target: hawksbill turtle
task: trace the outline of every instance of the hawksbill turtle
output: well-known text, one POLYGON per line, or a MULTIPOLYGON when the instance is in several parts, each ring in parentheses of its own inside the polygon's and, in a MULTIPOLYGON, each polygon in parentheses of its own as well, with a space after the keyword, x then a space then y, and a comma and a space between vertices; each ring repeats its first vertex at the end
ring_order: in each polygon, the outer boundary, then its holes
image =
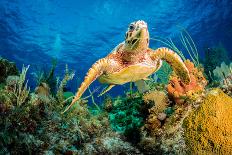
POLYGON ((95 62, 89 70, 86 75, 84 81, 83 81, 70 105, 66 108, 65 112, 79 99, 92 82, 98 79, 100 83, 108 84, 108 87, 104 90, 102 94, 110 90, 113 86, 117 85, 121 85, 130 82, 134 82, 139 80, 146 79, 150 75, 159 70, 162 64, 162 60, 165 60, 172 67, 174 71, 180 78, 183 82, 187 84, 190 82, 190 78, 189 73, 185 65, 179 56, 175 52, 170 49, 163 47, 159 48, 155 50, 149 48, 149 34, 148 30, 147 23, 141 20, 132 22, 129 26, 125 36, 125 41, 121 43, 113 49, 113 51, 105 57, 95 62))

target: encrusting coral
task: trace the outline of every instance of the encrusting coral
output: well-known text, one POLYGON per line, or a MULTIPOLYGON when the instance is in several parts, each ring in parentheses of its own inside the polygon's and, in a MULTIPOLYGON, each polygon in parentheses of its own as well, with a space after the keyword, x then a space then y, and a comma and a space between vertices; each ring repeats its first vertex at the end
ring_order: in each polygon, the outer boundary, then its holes
POLYGON ((170 81, 167 87, 167 90, 170 97, 174 99, 175 103, 181 104, 185 102, 185 100, 189 98, 194 99, 196 94, 203 91, 204 90, 206 85, 207 85, 207 81, 204 76, 202 71, 194 66, 194 65, 190 60, 186 60, 184 63, 189 71, 190 77, 191 80, 189 84, 185 84, 174 74, 170 77, 170 81))
POLYGON ((197 110, 190 113, 190 114, 184 121, 183 127, 185 128, 185 137, 189 150, 191 154, 232 154, 232 117, 231 113, 232 109, 232 98, 225 94, 219 89, 215 89, 211 91, 206 97, 203 102, 197 110))

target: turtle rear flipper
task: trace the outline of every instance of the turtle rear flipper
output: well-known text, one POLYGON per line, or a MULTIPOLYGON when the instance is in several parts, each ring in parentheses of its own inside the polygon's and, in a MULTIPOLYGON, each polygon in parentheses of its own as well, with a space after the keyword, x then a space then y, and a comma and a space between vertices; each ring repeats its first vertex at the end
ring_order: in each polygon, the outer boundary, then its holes
POLYGON ((108 65, 108 59, 104 58, 102 59, 101 59, 94 63, 87 73, 84 80, 81 84, 81 85, 78 90, 75 97, 74 98, 69 106, 65 109, 63 113, 64 113, 70 109, 74 104, 75 102, 79 100, 82 95, 92 82, 96 80, 100 75, 102 75, 105 70, 105 69, 108 65))
POLYGON ((170 49, 164 47, 154 50, 150 49, 148 50, 151 50, 150 55, 151 59, 153 60, 157 60, 161 59, 166 61, 172 68, 174 71, 180 78, 185 84, 189 84, 190 83, 190 79, 189 72, 182 60, 175 52, 170 49))
POLYGON ((102 92, 97 96, 100 97, 101 96, 110 90, 116 85, 113 84, 111 84, 109 85, 102 90, 102 92))

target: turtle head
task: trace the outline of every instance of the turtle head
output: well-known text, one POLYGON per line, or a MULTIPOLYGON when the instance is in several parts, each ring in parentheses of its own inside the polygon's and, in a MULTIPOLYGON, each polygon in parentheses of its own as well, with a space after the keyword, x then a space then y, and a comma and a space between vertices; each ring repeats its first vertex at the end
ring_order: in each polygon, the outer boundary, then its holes
POLYGON ((148 48, 149 40, 149 33, 147 27, 147 23, 141 20, 133 22, 129 25, 129 26, 125 36, 125 48, 131 51, 143 50, 148 48))

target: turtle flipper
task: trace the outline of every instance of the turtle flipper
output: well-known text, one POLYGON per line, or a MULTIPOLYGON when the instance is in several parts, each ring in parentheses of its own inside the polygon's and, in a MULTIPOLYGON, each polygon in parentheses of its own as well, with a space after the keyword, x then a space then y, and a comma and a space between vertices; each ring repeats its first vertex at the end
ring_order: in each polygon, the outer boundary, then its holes
POLYGON ((153 52, 150 52, 150 56, 152 60, 157 60, 161 59, 166 61, 172 68, 174 71, 180 78, 185 84, 189 84, 190 80, 189 72, 182 60, 175 52, 170 49, 163 47, 155 50, 149 49, 153 52))
POLYGON ((103 90, 98 96, 99 98, 101 96, 113 88, 115 85, 111 84, 111 85, 106 86, 103 90))
POLYGON ((64 113, 72 107, 76 101, 80 99, 82 95, 92 82, 97 79, 100 75, 102 75, 105 70, 105 68, 106 68, 108 64, 108 60, 106 58, 102 58, 104 59, 101 59, 94 63, 87 73, 84 80, 81 84, 81 85, 78 90, 75 97, 74 98, 71 103, 65 110, 63 113, 64 113))

